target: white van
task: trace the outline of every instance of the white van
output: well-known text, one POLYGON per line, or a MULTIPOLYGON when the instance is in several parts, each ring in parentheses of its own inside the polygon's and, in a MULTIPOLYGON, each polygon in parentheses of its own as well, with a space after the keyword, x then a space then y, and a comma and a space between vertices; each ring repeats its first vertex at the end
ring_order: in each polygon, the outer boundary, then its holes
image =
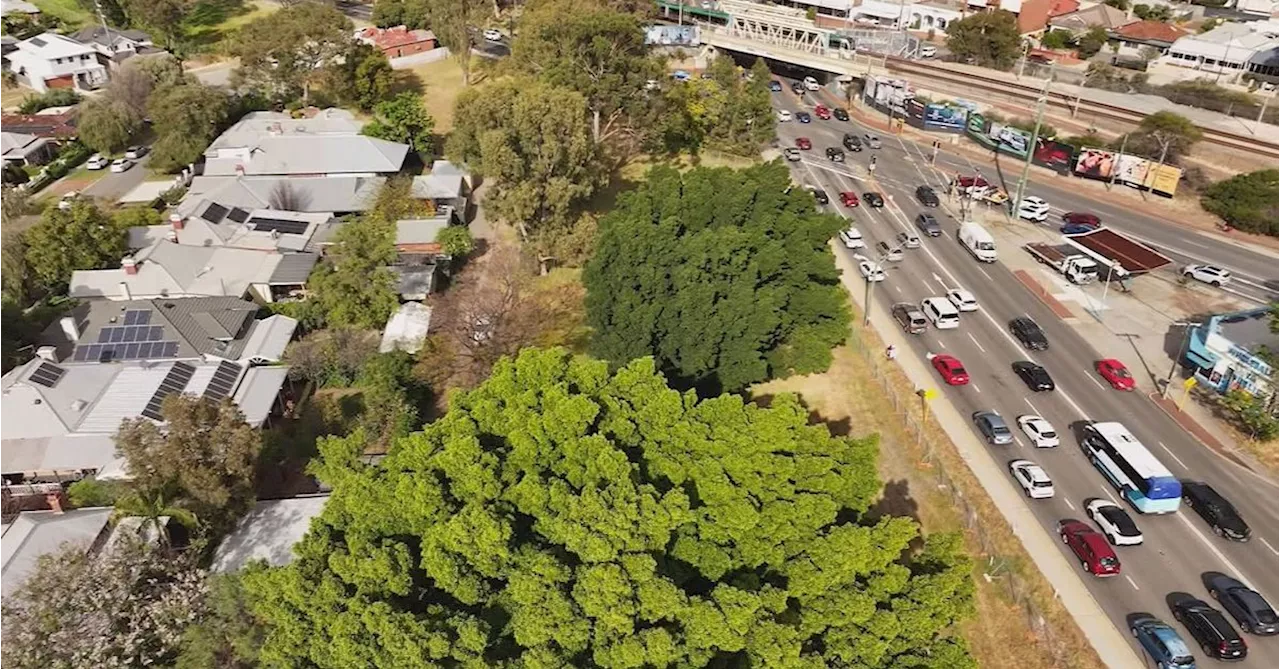
POLYGON ((949 299, 942 297, 929 297, 921 301, 921 309, 937 329, 954 329, 959 327, 959 312, 949 299))
POLYGON ((979 261, 990 263, 996 262, 997 258, 996 246, 992 235, 977 223, 969 222, 961 225, 957 232, 957 237, 961 244, 979 261))

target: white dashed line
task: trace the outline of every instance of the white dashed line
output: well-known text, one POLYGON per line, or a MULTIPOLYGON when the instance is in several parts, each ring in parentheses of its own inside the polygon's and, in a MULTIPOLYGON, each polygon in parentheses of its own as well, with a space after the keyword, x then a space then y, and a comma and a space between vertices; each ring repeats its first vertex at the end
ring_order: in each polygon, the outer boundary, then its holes
POLYGON ((986 270, 981 267, 977 267, 978 270, 985 276, 986 276, 987 280, 993 283, 994 283, 994 279, 986 272, 986 270))
POLYGON ((1068 506, 1070 508, 1074 511, 1075 507, 1073 503, 1069 499, 1064 497, 1063 500, 1068 506))
POLYGON ((971 382, 969 385, 973 388, 976 392, 981 393, 981 391, 979 387, 975 384, 971 382))
POLYGON ((1130 576, 1126 574, 1125 578, 1132 587, 1136 590, 1140 590, 1139 586, 1136 583, 1130 576))
POLYGON ((1244 577, 1244 572, 1235 565, 1213 544, 1211 540, 1203 535, 1199 529, 1187 518, 1185 514, 1180 511, 1174 514, 1191 530, 1192 534, 1204 544, 1209 550, 1216 557, 1234 573, 1239 577, 1237 578, 1249 588, 1256 590, 1244 577))
POLYGON ((1110 490, 1104 486, 1100 486, 1102 490, 1104 495, 1107 499, 1113 503, 1118 504, 1114 497, 1112 497, 1110 490))
POLYGON ((1279 551, 1263 538, 1259 536, 1258 539, 1270 550, 1275 554, 1280 555, 1280 551, 1279 551))
POLYGON ((1028 398, 1024 397, 1024 401, 1031 409, 1033 414, 1037 414, 1038 416, 1038 412, 1036 409, 1032 404, 1028 398))
POLYGON ((1106 386, 1105 386, 1092 374, 1088 372, 1085 372, 1086 377, 1090 380, 1101 389, 1106 390, 1106 386))
POLYGON ((1161 442, 1157 441, 1157 444, 1177 462, 1183 469, 1189 469, 1176 455, 1161 442))
POLYGON ((978 341, 973 335, 972 333, 966 333, 967 335, 979 349, 981 351, 985 354, 986 353, 985 349, 978 341))

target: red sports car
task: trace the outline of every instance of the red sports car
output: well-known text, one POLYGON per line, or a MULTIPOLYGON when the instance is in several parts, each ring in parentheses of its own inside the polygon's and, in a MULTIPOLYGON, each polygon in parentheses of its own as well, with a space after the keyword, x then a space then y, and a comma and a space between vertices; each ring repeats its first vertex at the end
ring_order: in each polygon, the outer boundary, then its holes
POLYGON ((956 386, 968 384, 970 380, 969 376, 962 364, 958 359, 950 355, 943 354, 933 356, 931 363, 940 374, 945 382, 950 385, 956 386))
POLYGON ((812 148, 812 144, 810 139, 806 137, 798 137, 795 141, 796 147, 803 150, 808 150, 812 148))
POLYGON ((829 120, 832 115, 830 109, 820 104, 815 106, 814 110, 814 114, 819 118, 825 120, 829 120))
POLYGON ((839 194, 840 202, 846 207, 859 207, 859 201, 858 197, 855 193, 846 191, 839 194))
POLYGON ((1133 391, 1135 387, 1135 381, 1132 375, 1123 363, 1114 359, 1106 359, 1096 362, 1096 371, 1116 390, 1133 391))
POLYGON ((1083 226, 1090 228, 1097 228, 1101 226, 1101 222, 1098 216, 1089 213, 1079 212, 1069 212, 1062 215, 1062 219, 1066 224, 1083 226))

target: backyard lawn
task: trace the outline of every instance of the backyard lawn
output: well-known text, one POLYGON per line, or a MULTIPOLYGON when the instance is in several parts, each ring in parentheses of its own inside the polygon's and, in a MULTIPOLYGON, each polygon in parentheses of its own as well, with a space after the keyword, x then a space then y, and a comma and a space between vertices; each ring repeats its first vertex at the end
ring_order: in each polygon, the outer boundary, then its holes
MULTIPOLYGON (((459 95, 464 89, 460 67, 455 59, 451 57, 402 71, 402 85, 407 88, 417 90, 421 93, 427 111, 435 121, 435 135, 444 136, 452 129, 454 114, 454 105, 459 95)), ((473 82, 480 78, 473 65, 471 78, 473 82)))
POLYGON ((69 30, 75 30, 90 24, 94 21, 94 16, 87 10, 83 8, 77 0, 29 0, 43 13, 61 20, 69 30))

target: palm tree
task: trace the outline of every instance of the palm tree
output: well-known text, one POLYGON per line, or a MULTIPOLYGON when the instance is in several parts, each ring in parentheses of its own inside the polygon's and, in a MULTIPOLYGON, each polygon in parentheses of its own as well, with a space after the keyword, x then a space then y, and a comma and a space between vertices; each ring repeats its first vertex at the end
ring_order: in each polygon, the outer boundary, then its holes
POLYGON ((149 526, 153 528, 160 543, 166 547, 169 543, 169 538, 161 519, 167 517, 185 527, 192 528, 197 526, 198 520, 195 514, 188 510, 171 504, 167 501, 163 490, 134 490, 117 500, 112 519, 117 522, 124 517, 141 517, 140 532, 149 526))

